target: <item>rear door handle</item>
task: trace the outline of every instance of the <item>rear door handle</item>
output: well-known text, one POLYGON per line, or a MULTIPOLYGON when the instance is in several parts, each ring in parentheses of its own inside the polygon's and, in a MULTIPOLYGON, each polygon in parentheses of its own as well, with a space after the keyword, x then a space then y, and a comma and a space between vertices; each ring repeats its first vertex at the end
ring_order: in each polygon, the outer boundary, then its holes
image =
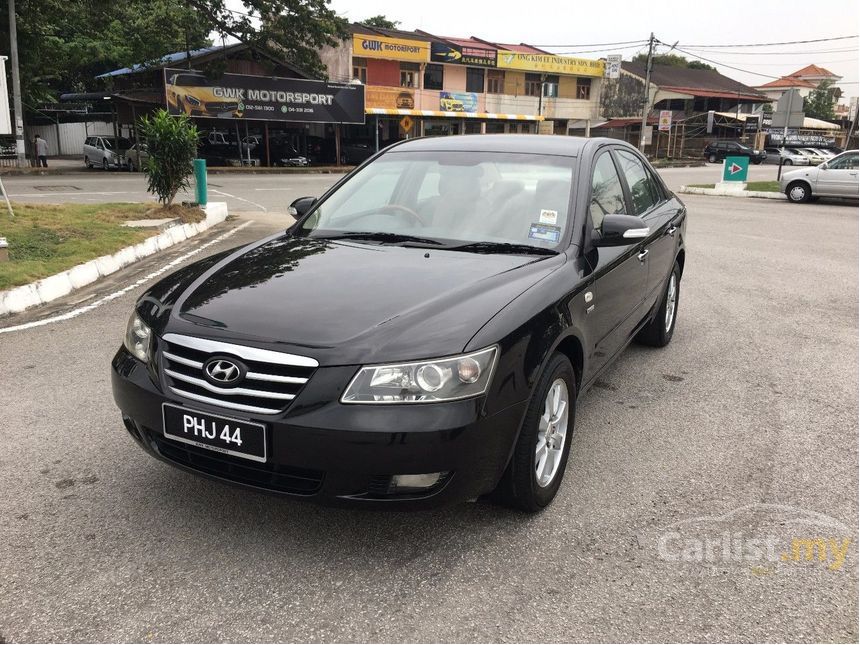
POLYGON ((637 255, 637 256, 640 261, 640 262, 644 262, 647 255, 648 255, 649 251, 648 249, 645 249, 637 255))

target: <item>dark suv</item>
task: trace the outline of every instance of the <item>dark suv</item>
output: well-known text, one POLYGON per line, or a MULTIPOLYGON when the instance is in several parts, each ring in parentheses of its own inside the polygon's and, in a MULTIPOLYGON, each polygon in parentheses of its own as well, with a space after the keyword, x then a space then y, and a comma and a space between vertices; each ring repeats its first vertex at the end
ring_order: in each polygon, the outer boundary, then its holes
POLYGON ((728 156, 747 156, 752 164, 760 164, 766 159, 767 155, 765 151, 753 149, 736 141, 716 141, 708 144, 704 150, 703 155, 709 162, 714 163, 724 160, 728 156))

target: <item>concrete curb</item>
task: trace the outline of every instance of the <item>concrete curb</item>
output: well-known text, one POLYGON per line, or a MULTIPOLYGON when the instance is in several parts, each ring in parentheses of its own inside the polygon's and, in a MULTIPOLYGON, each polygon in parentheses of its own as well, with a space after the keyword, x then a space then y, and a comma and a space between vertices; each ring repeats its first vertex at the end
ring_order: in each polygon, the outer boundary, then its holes
POLYGON ((756 198, 782 200, 787 200, 784 194, 776 192, 754 191, 739 190, 731 191, 716 189, 681 186, 678 192, 684 194, 692 194, 735 197, 756 198))
POLYGON ((100 257, 30 284, 0 292, 0 317, 23 311, 29 308, 55 300, 135 262, 192 237, 225 220, 228 213, 227 205, 223 202, 211 202, 205 207, 206 217, 203 221, 192 224, 176 225, 135 245, 127 247, 113 254, 100 257))

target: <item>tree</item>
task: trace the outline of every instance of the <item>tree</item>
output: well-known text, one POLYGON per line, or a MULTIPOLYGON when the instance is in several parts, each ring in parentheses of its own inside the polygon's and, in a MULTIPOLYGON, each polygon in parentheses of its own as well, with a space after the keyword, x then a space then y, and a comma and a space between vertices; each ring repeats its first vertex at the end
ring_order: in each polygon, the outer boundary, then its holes
POLYGON ((196 127, 187 115, 171 116, 166 110, 160 109, 151 117, 142 117, 139 122, 141 135, 147 143, 149 156, 144 167, 148 182, 148 191, 155 194, 164 207, 169 207, 180 190, 190 187, 189 177, 193 172, 193 162, 197 155, 197 148, 199 135, 196 127))
MULTIPOLYGON (((95 76, 125 66, 157 60, 168 53, 201 47, 207 44, 210 27, 197 19, 194 13, 181 0, 124 0, 120 2, 104 0, 17 0, 17 25, 23 101, 26 109, 35 110, 40 103, 56 101, 60 93, 94 90, 95 76)), ((0 51, 8 52, 8 13, 4 9, 0 14, 0 51)))
POLYGON ((839 88, 833 86, 832 82, 828 80, 824 80, 819 85, 816 90, 814 90, 804 99, 803 108, 805 115, 814 118, 824 120, 831 120, 835 119, 834 105, 836 101, 841 94, 839 88))
POLYGON ((373 28, 392 29, 397 29, 401 22, 389 20, 385 15, 375 15, 359 22, 359 24, 373 28))
POLYGON ((236 3, 229 0, 182 0, 197 11, 199 19, 213 31, 232 37, 258 50, 288 61, 312 75, 325 76, 326 72, 318 53, 323 46, 336 46, 348 36, 347 21, 328 7, 329 0, 242 0, 243 11, 236 9, 236 3))
MULTIPOLYGON (((703 62, 694 60, 690 61, 684 57, 676 54, 667 53, 665 54, 655 54, 653 57, 653 64, 670 66, 693 69, 705 69, 717 71, 715 68, 703 62)), ((648 53, 640 53, 632 58, 632 62, 647 63, 648 53)))

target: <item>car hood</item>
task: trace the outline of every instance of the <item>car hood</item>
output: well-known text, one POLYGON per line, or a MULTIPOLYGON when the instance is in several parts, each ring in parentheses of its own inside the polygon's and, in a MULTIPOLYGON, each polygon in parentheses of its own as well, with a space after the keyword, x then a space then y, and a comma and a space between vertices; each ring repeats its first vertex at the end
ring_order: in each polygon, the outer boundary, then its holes
POLYGON ((784 186, 789 181, 801 178, 812 178, 817 174, 818 166, 809 166, 801 168, 783 172, 781 176, 781 182, 784 186))
POLYGON ((513 299, 564 263, 565 256, 534 256, 475 253, 281 236, 227 257, 210 267, 188 286, 173 307, 166 331, 224 339, 295 353, 305 353, 328 365, 407 360, 459 353, 478 330, 513 299))

